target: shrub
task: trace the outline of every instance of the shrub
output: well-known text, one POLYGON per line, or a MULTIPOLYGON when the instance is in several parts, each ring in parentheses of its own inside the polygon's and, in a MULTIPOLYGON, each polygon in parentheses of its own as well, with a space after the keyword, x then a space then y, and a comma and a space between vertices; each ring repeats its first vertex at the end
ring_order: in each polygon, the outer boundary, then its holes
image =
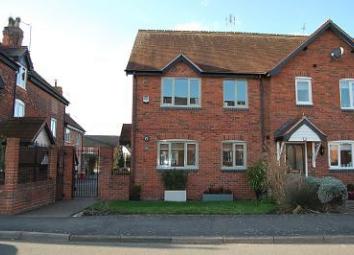
POLYGON ((318 191, 318 197, 321 202, 326 205, 327 209, 330 206, 335 206, 342 205, 345 201, 347 198, 347 189, 343 182, 333 177, 324 177, 321 181, 318 191))
POLYGON ((349 192, 353 192, 354 190, 354 184, 348 184, 347 187, 347 191, 349 192))
POLYGON ((162 173, 162 177, 164 185, 166 190, 185 190, 186 188, 187 182, 187 178, 188 174, 186 172, 177 170, 173 170, 175 171, 165 171, 162 173))
POLYGON ((321 178, 310 176, 309 176, 305 178, 305 182, 309 185, 315 189, 316 189, 316 193, 319 187, 321 182, 321 178))
POLYGON ((252 166, 247 169, 247 175, 248 181, 252 189, 255 191, 257 199, 259 199, 261 194, 266 190, 266 165, 263 161, 259 161, 254 165, 252 166))
POLYGON ((141 186, 139 185, 133 185, 132 189, 131 190, 130 200, 139 201, 141 197, 141 186))

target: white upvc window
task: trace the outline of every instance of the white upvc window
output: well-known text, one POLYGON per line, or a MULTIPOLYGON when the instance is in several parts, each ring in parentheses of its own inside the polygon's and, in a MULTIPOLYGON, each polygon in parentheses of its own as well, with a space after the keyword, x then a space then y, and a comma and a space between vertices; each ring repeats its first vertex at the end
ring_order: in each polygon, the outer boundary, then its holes
POLYGON ((328 143, 329 159, 329 165, 330 169, 338 170, 343 169, 354 169, 353 165, 354 159, 353 155, 354 145, 354 141, 347 140, 349 141, 333 141, 328 143))
POLYGON ((57 121, 56 119, 52 117, 51 120, 51 124, 50 126, 53 137, 56 137, 57 133, 57 121))
POLYGON ((65 142, 70 143, 71 139, 71 132, 69 128, 65 128, 65 137, 64 135, 65 142))
POLYGON ((295 80, 296 101, 296 104, 299 105, 311 105, 313 104, 312 97, 312 81, 311 77, 296 77, 295 80))
POLYGON ((198 144, 196 141, 188 140, 164 140, 158 142, 157 169, 198 169, 198 144))
POLYGON ((222 142, 222 169, 225 170, 243 170, 247 168, 247 143, 243 141, 239 141, 230 140, 222 142))
POLYGON ((188 108, 193 107, 197 108, 201 106, 201 80, 198 78, 174 77, 165 77, 161 79, 161 107, 175 107, 188 108))
POLYGON ((27 68, 22 65, 21 64, 17 72, 16 85, 24 89, 26 89, 27 73, 27 68))
POLYGON ((224 108, 248 108, 248 85, 247 80, 224 80, 223 85, 223 102, 224 108))
POLYGON ((350 109, 354 110, 354 79, 342 79, 339 81, 340 99, 340 103, 341 109, 350 109))
POLYGON ((14 117, 24 117, 25 115, 25 104, 22 100, 18 99, 15 100, 14 113, 14 117))

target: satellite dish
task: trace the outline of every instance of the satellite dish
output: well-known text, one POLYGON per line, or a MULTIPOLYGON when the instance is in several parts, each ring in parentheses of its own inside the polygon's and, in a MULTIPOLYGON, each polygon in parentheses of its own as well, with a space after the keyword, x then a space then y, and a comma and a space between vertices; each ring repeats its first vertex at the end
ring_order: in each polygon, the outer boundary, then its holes
POLYGON ((333 49, 330 54, 333 59, 339 59, 344 53, 344 49, 343 47, 340 47, 333 49))

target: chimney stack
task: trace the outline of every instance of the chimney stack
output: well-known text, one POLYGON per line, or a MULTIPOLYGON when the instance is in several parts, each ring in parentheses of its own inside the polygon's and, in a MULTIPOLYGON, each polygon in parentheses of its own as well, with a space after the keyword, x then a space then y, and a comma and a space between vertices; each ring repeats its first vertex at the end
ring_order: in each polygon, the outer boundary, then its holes
POLYGON ((8 26, 5 27, 3 31, 3 36, 2 45, 3 47, 14 48, 20 48, 22 45, 23 35, 23 31, 20 27, 20 24, 21 20, 18 16, 15 20, 11 16, 8 21, 9 21, 8 26))

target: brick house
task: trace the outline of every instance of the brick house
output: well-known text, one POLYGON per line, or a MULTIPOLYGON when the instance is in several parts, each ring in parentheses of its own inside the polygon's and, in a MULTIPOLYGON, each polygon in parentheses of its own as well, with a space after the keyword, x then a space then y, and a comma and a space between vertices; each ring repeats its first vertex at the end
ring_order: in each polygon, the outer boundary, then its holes
POLYGON ((0 138, 5 150, 0 150, 3 154, 0 159, 5 160, 5 169, 2 169, 3 184, 0 183, 0 201, 4 207, 0 207, 0 213, 16 213, 53 202, 62 198, 63 189, 64 156, 63 152, 64 140, 64 123, 65 107, 70 103, 63 97, 61 87, 51 85, 36 72, 32 63, 30 53, 26 46, 22 46, 23 32, 20 27, 20 18, 14 19, 10 18, 8 26, 4 28, 2 42, 0 46, 0 138), (32 166, 36 163, 36 170, 31 170, 27 166, 30 160, 39 160, 39 155, 43 157, 37 162, 31 162, 32 166), (50 164, 44 175, 42 165, 50 164))
POLYGON ((347 183, 354 182, 354 83, 354 59, 353 38, 329 19, 312 34, 307 36, 251 33, 139 30, 131 54, 126 70, 127 74, 133 75, 132 152, 132 174, 135 184, 142 185, 142 199, 162 199, 164 190, 160 173, 168 169, 189 171, 187 193, 188 199, 200 199, 203 192, 211 185, 231 189, 237 198, 249 198, 254 196, 247 183, 245 169, 267 154, 279 160, 285 160, 291 169, 304 175, 322 176, 333 175, 347 183))

